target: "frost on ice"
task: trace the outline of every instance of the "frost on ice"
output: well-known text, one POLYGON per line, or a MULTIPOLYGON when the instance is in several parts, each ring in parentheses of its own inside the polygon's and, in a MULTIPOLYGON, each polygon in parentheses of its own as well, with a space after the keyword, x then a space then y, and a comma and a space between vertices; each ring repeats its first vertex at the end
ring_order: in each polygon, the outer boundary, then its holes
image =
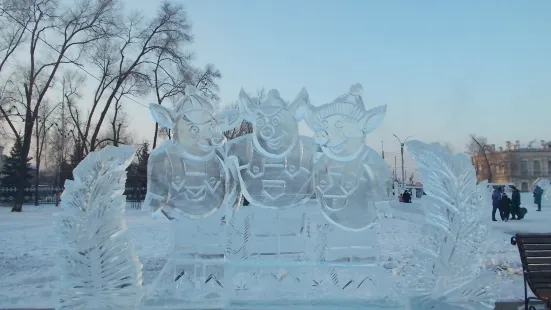
POLYGON ((126 197, 123 195, 126 178, 126 169, 135 155, 134 147, 128 146, 116 147, 108 146, 101 151, 90 153, 73 171, 74 181, 67 180, 60 204, 61 210, 57 227, 59 231, 60 247, 58 264, 61 270, 60 293, 60 303, 58 309, 120 309, 135 310, 141 297, 142 287, 142 267, 135 253, 127 230, 125 216, 126 197))

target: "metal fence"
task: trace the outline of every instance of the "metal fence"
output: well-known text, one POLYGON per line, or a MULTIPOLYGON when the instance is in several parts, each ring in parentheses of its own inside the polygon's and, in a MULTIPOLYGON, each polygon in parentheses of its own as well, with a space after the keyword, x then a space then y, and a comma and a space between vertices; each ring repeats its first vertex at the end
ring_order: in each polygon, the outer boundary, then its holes
MULTIPOLYGON (((46 204, 59 204, 59 195, 62 190, 62 188, 51 186, 39 186, 37 191, 35 187, 29 187, 24 189, 24 204, 35 204, 35 196, 38 191, 38 202, 40 205, 46 204)), ((145 199, 146 187, 127 187, 125 190, 126 199, 132 208, 141 209, 141 202, 145 199)), ((15 200, 16 192, 16 187, 0 187, 0 205, 9 205, 15 200)))

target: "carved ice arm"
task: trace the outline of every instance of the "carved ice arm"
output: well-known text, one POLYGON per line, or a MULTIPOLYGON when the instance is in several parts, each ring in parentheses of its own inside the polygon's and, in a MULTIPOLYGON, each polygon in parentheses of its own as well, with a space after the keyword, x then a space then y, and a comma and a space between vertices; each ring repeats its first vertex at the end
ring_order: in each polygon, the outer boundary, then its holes
POLYGON ((146 207, 151 209, 155 217, 161 213, 169 219, 174 219, 168 215, 164 209, 167 205, 169 184, 167 176, 166 161, 164 156, 158 156, 162 154, 152 154, 148 164, 147 171, 148 176, 147 183, 147 191, 144 203, 146 207))

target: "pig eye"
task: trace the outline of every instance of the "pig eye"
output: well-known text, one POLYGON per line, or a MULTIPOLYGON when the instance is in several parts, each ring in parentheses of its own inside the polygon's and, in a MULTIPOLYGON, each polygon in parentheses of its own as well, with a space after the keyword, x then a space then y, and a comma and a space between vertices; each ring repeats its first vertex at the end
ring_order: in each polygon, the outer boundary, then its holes
POLYGON ((324 129, 326 129, 328 126, 328 121, 324 119, 321 123, 321 127, 324 129))
POLYGON ((264 120, 263 118, 259 118, 256 123, 257 123, 258 126, 264 126, 264 120))
POLYGON ((273 120, 272 118, 272 124, 276 126, 280 124, 280 120, 278 118, 274 118, 273 120))
POLYGON ((197 134, 199 132, 199 128, 195 125, 191 125, 189 128, 189 131, 194 134, 197 134))
POLYGON ((340 128, 344 127, 343 126, 343 125, 342 121, 336 121, 335 123, 335 127, 340 128))

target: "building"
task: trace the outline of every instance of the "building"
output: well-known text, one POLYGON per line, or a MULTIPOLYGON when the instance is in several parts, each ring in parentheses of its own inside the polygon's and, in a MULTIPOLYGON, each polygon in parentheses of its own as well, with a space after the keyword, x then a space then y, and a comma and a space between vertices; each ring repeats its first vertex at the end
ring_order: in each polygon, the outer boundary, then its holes
POLYGON ((489 175, 488 170, 488 165, 486 162, 486 157, 491 170, 492 178, 492 183, 512 183, 522 191, 529 191, 534 183, 539 178, 551 178, 551 141, 547 141, 541 140, 538 144, 535 140, 526 145, 522 146, 518 140, 514 144, 509 141, 506 142, 505 147, 498 147, 491 145, 487 146, 486 154, 479 154, 472 157, 473 163, 477 173, 477 178, 480 180, 488 179, 489 175))

